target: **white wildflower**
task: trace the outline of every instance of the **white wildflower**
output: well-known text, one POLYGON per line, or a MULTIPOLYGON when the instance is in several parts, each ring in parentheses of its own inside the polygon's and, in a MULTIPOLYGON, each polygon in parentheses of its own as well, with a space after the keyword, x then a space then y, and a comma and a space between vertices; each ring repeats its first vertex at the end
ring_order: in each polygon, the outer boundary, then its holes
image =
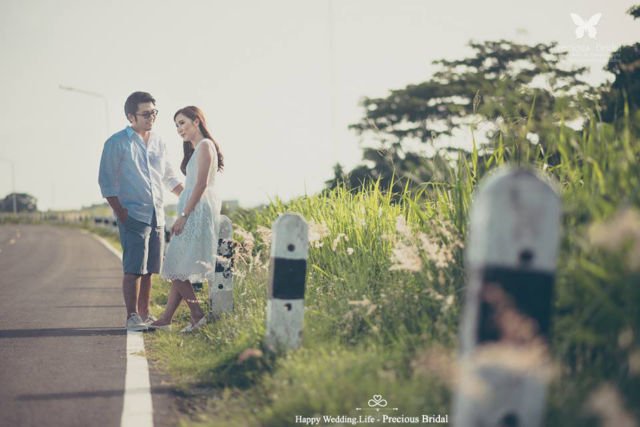
POLYGON ((406 244, 403 242, 397 242, 392 252, 392 264, 389 270, 402 270, 416 272, 421 270, 422 266, 422 262, 415 246, 406 244))
MULTIPOLYGON (((436 344, 418 351, 410 364, 414 375, 420 377, 436 377, 450 389, 456 389, 460 381, 461 368, 454 353, 440 345, 436 344)), ((468 380, 465 389, 465 394, 476 395, 482 395, 485 388, 484 384, 480 381, 473 382, 468 380)))
POLYGON ((394 234, 384 233, 380 236, 381 240, 385 241, 394 242, 395 240, 395 236, 394 234))
POLYGON ((427 258, 433 261, 437 268, 442 268, 447 266, 445 262, 443 266, 443 260, 442 249, 436 244, 424 233, 420 233, 418 236, 420 244, 422 251, 426 254, 427 258))
POLYGON ((445 311, 452 307, 455 301, 455 299, 454 295, 449 295, 445 298, 444 302, 444 306, 443 304, 442 310, 445 311))
POLYGON ((589 230, 589 236, 591 241, 594 245, 610 251, 616 251, 622 249, 627 242, 632 245, 628 253, 627 264, 633 270, 640 269, 640 213, 634 209, 624 209, 618 213, 608 221, 604 223, 593 224, 589 230))
POLYGON ((333 251, 335 252, 340 241, 343 239, 346 241, 348 241, 348 239, 347 235, 343 233, 339 233, 333 241, 331 246, 333 251))
POLYGON ((435 300, 438 301, 444 300, 445 298, 444 296, 436 291, 432 288, 426 288, 425 291, 425 293, 435 300))
POLYGON ((325 223, 316 223, 312 221, 309 222, 308 235, 309 244, 316 248, 320 248, 324 244, 320 241, 329 235, 329 229, 325 223))
POLYGON ((235 226, 234 233, 240 236, 242 240, 241 244, 244 250, 250 253, 255 244, 255 239, 252 233, 249 232, 239 226, 235 226))
POLYGON ((367 310, 366 315, 370 315, 376 310, 377 306, 377 305, 372 303, 368 298, 364 298, 363 300, 354 300, 348 301, 349 305, 361 307, 367 310))
POLYGON ((258 226, 256 232, 263 243, 268 246, 270 245, 272 238, 272 230, 266 227, 262 226, 258 226))
POLYGON ((618 390, 608 383, 600 386, 596 391, 592 392, 587 401, 586 406, 586 410, 591 413, 598 415, 602 421, 602 425, 608 427, 637 427, 632 415, 624 407, 624 402, 618 390))
POLYGON ((400 215, 396 217, 396 229, 402 236, 406 238, 410 238, 412 237, 412 233, 406 222, 405 218, 401 215, 400 215))

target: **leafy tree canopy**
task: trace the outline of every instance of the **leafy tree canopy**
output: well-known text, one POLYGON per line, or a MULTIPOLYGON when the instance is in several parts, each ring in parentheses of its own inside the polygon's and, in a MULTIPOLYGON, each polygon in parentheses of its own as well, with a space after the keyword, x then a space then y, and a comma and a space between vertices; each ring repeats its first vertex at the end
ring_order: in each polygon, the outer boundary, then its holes
POLYGON ((589 87, 580 78, 587 68, 564 69, 560 64, 567 54, 558 50, 556 43, 530 46, 503 40, 480 43, 472 41, 469 45, 474 53, 470 57, 459 60, 440 60, 434 62, 442 67, 430 80, 401 89, 392 90, 387 98, 365 98, 362 104, 365 111, 365 118, 350 127, 361 134, 373 133, 390 147, 408 138, 424 142, 432 142, 442 135, 451 135, 455 129, 481 119, 495 123, 494 131, 503 122, 529 121, 540 123, 550 114, 561 111, 566 112, 573 95, 589 87))

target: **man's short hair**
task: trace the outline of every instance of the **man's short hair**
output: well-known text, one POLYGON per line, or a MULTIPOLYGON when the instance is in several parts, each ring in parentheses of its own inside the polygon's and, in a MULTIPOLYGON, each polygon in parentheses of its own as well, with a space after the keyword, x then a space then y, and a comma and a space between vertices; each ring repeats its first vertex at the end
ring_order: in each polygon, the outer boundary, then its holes
POLYGON ((137 113, 138 105, 141 103, 153 102, 154 106, 156 102, 152 95, 146 92, 137 91, 131 94, 127 99, 124 107, 125 115, 128 119, 129 114, 135 115, 137 113))

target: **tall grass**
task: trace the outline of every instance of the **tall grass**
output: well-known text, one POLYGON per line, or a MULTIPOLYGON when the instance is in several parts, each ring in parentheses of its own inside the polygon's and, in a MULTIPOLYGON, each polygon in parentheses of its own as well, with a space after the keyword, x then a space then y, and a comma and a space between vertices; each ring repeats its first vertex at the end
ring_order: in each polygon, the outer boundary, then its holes
MULTIPOLYGON (((375 183, 357 194, 342 188, 318 195, 302 197, 287 203, 276 200, 263 209, 239 212, 232 218, 240 244, 236 257, 234 288, 235 310, 191 337, 159 332, 148 338, 151 356, 171 374, 186 396, 195 396, 195 389, 205 392, 187 423, 207 425, 237 425, 294 426, 296 416, 354 414, 375 394, 380 394, 403 415, 449 414, 455 365, 454 360, 464 281, 462 253, 473 189, 482 176, 513 157, 552 176, 561 186, 564 206, 563 235, 555 291, 555 308, 552 352, 561 369, 551 388, 546 425, 595 425, 604 401, 609 420, 640 419, 640 322, 638 272, 640 265, 640 221, 627 209, 639 206, 640 146, 632 133, 593 121, 580 135, 562 125, 540 145, 520 150, 511 142, 499 140, 491 152, 482 154, 474 147, 470 160, 463 157, 448 172, 448 181, 425 186, 422 190, 393 195, 382 191, 375 183), (264 352, 260 343, 264 334, 271 223, 287 210, 301 213, 310 224, 310 247, 305 302, 304 345, 299 349, 277 357, 264 352), (622 209, 618 222, 605 222, 622 209)), ((157 283, 155 292, 156 312, 166 300, 167 283, 157 283)), ((183 309, 176 321, 185 322, 188 314, 183 309)))

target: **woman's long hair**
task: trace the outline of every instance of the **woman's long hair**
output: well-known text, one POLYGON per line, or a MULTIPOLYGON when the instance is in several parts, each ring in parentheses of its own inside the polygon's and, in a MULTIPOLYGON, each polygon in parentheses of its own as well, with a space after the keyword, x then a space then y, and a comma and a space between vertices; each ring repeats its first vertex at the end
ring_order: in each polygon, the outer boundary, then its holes
MULTIPOLYGON (((209 139, 214 143, 216 150, 218 162, 218 171, 222 171, 224 168, 224 157, 220 149, 219 145, 212 136, 206 124, 203 112, 198 107, 192 106, 187 106, 177 111, 174 115, 174 123, 177 116, 181 114, 192 120, 199 119, 199 129, 203 136, 209 139)), ((186 167, 194 151, 191 141, 184 141, 183 146, 184 156, 180 168, 184 175, 186 175, 186 167)))

